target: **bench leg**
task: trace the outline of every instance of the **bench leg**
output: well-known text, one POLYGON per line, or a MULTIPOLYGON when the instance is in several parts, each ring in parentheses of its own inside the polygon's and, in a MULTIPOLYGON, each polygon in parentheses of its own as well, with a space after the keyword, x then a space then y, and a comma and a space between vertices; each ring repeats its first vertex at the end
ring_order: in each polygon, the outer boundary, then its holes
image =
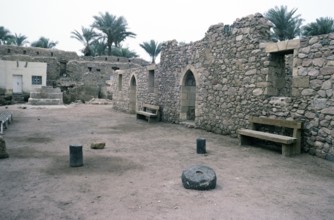
POLYGON ((282 155, 288 157, 292 156, 294 155, 294 151, 293 146, 284 144, 282 144, 282 155))
POLYGON ((245 145, 249 145, 250 144, 249 137, 243 135, 239 135, 239 146, 245 145))

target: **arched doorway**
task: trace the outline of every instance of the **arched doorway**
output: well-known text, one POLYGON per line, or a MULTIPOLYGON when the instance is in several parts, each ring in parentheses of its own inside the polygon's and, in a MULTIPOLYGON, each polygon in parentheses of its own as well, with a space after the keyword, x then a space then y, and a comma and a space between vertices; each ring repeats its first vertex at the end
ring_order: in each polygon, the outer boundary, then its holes
POLYGON ((196 80, 192 71, 188 70, 185 74, 182 81, 181 90, 181 103, 180 120, 183 121, 194 121, 195 119, 195 114, 196 94, 196 80))
POLYGON ((130 82, 129 100, 129 111, 132 115, 133 114, 136 112, 136 81, 135 76, 132 76, 130 82))

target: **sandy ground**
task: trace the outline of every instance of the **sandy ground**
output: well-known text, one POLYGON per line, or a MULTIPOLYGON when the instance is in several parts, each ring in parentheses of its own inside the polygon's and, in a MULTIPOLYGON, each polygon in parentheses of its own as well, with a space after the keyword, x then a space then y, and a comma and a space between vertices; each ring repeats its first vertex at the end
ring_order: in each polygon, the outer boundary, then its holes
POLYGON ((59 108, 47 108, 22 109, 17 105, 8 107, 14 114, 14 121, 4 135, 10 157, 0 161, 0 218, 5 220, 14 219, 35 220, 56 219, 127 219, 131 220, 152 219, 194 220, 237 219, 334 219, 334 163, 304 154, 291 158, 285 158, 278 152, 256 147, 240 147, 236 139, 174 124, 160 123, 149 124, 141 120, 137 121, 133 115, 113 111, 111 105, 93 105, 77 104, 59 108), (183 170, 194 164, 204 164, 214 169, 217 175, 217 188, 210 191, 198 191, 184 189, 180 177, 183 170), (84 166, 75 168, 69 166, 69 145, 83 144, 84 166), (207 155, 196 154, 196 141, 199 137, 206 138, 207 155), (90 150, 90 143, 105 142, 107 147, 102 150, 90 150))

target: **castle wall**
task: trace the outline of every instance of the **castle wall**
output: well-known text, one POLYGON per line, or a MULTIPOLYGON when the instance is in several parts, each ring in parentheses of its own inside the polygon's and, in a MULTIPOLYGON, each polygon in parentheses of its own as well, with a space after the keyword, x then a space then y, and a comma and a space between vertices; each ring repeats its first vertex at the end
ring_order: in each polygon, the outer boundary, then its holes
POLYGON ((334 153, 333 140, 334 136, 333 127, 334 104, 333 100, 334 50, 334 34, 325 35, 274 43, 270 41, 270 25, 262 15, 256 14, 238 20, 230 26, 220 24, 211 26, 203 39, 196 42, 180 46, 176 41, 170 41, 164 44, 161 55, 161 63, 155 67, 155 88, 154 93, 150 92, 149 70, 145 67, 122 71, 122 91, 118 92, 117 78, 113 78, 114 108, 129 112, 131 108, 130 102, 131 76, 136 76, 136 91, 137 108, 143 103, 156 104, 162 106, 162 119, 167 122, 178 123, 185 119, 184 114, 184 103, 188 96, 184 77, 190 72, 196 81, 195 92, 195 117, 194 121, 197 127, 220 134, 225 134, 237 138, 237 130, 248 126, 248 119, 250 115, 300 120, 304 122, 303 135, 303 150, 322 158, 334 161, 334 153))

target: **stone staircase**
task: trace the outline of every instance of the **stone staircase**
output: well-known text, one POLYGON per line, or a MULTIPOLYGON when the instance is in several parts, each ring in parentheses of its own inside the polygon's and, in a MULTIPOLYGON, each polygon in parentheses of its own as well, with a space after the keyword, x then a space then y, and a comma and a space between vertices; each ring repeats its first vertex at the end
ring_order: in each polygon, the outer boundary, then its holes
POLYGON ((63 105, 63 94, 60 89, 61 88, 56 88, 44 86, 41 88, 36 88, 34 91, 30 92, 30 97, 28 101, 28 104, 35 105, 63 105))

